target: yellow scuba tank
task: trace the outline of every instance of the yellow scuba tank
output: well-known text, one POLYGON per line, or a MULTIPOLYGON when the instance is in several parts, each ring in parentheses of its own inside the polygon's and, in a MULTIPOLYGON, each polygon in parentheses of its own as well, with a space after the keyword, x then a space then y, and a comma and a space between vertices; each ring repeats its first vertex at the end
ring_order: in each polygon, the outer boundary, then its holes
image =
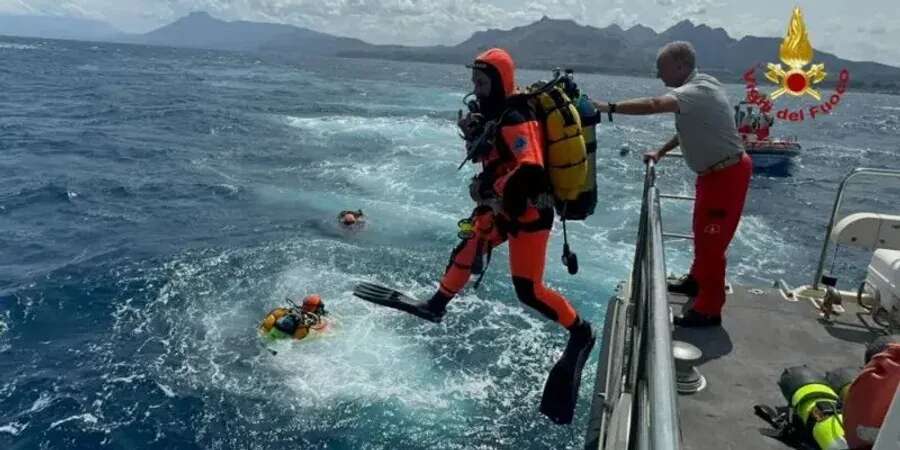
MULTIPOLYGON (((581 97, 572 78, 573 70, 567 69, 563 77, 557 68, 554 72, 554 79, 548 83, 538 82, 531 85, 526 91, 529 96, 531 104, 543 126, 545 137, 545 148, 544 163, 553 197, 555 210, 562 220, 564 240, 562 262, 570 274, 575 275, 578 271, 577 255, 569 249, 566 228, 566 219, 582 220, 592 213, 596 202, 596 187, 595 178, 596 156, 593 152, 593 172, 590 162, 580 112, 571 99, 581 97)), ((595 143, 593 128, 589 139, 595 143)))
POLYGON ((567 202, 566 209, 566 220, 583 220, 594 213, 597 202, 597 150, 596 127, 602 116, 587 96, 578 92, 576 87, 571 97, 578 110, 581 121, 586 148, 587 160, 587 172, 585 182, 580 193, 575 200, 567 202))
POLYGON ((318 331, 323 327, 317 327, 321 321, 315 315, 303 312, 293 312, 288 308, 280 307, 274 309, 268 313, 258 327, 258 331, 261 337, 268 340, 277 340, 291 338, 298 340, 306 338, 310 333, 311 329, 318 331), (293 330, 285 329, 280 329, 279 321, 283 318, 288 319, 290 314, 294 315, 294 320, 290 321, 293 330))
POLYGON ((562 77, 557 69, 550 87, 548 83, 538 82, 529 87, 528 92, 535 93, 534 105, 544 126, 546 145, 545 163, 553 193, 555 209, 561 218, 567 220, 583 220, 593 214, 597 203, 596 164, 597 155, 596 126, 600 121, 601 115, 587 96, 581 93, 573 79, 573 70, 567 69, 562 77))
POLYGON ((564 207, 565 202, 575 200, 584 188, 588 172, 587 153, 580 117, 577 109, 561 86, 556 83, 551 85, 537 83, 528 88, 534 94, 531 101, 544 127, 545 139, 545 167, 547 171, 554 199, 564 207))
POLYGON ((268 313, 260 324, 258 328, 260 333, 264 335, 269 333, 273 328, 277 320, 282 317, 286 315, 290 312, 287 308, 280 307, 272 310, 268 313))
POLYGON ((778 384, 788 402, 795 419, 799 421, 810 436, 822 450, 844 450, 849 448, 845 439, 841 413, 839 409, 839 396, 828 384, 825 376, 805 366, 787 368, 782 374, 778 384))

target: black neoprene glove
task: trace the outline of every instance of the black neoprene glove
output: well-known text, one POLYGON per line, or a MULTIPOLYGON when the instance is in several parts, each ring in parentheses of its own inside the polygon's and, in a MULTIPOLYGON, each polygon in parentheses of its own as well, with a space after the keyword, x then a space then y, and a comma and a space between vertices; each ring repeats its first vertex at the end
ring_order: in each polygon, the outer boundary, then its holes
POLYGON ((527 197, 522 189, 521 184, 516 182, 514 174, 508 181, 504 189, 503 199, 503 210, 512 218, 516 218, 524 214, 527 207, 527 197))
POLYGON ((512 218, 516 218, 524 213, 528 205, 527 203, 528 199, 535 199, 540 193, 544 192, 546 186, 544 170, 540 167, 535 165, 525 165, 520 167, 510 176, 504 188, 503 199, 503 205, 504 209, 512 218))

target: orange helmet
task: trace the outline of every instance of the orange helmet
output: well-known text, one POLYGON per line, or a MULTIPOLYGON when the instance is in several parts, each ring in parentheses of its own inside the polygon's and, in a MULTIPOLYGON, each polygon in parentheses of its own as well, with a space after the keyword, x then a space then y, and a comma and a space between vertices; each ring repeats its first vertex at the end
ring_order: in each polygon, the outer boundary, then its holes
POLYGON ((304 297, 301 307, 302 311, 311 313, 320 314, 324 311, 324 304, 318 294, 312 294, 304 297))

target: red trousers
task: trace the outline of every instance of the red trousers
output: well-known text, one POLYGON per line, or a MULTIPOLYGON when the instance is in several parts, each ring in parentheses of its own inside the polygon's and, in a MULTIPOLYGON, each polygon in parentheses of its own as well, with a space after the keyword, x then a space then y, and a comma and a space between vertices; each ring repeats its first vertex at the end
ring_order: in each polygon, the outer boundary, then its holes
MULTIPOLYGON (((492 211, 476 209, 472 216, 475 230, 473 237, 463 240, 452 253, 450 261, 440 283, 441 292, 450 297, 455 296, 465 285, 472 273, 473 266, 480 263, 487 252, 508 240, 510 269, 516 293, 520 301, 567 328, 576 322, 577 314, 567 299, 557 292, 546 287, 543 283, 547 246, 552 225, 552 211, 549 211, 549 223, 544 226, 510 233, 501 226, 492 211)), ((540 214, 537 208, 529 207, 520 219, 526 220, 533 224, 546 220, 539 219, 540 214)))
POLYGON ((726 252, 740 221, 752 172, 752 162, 749 156, 744 154, 740 162, 729 167, 697 177, 696 184, 696 197, 693 214, 694 258, 690 273, 697 280, 699 292, 693 305, 693 310, 707 315, 716 316, 720 315, 725 302, 726 252))

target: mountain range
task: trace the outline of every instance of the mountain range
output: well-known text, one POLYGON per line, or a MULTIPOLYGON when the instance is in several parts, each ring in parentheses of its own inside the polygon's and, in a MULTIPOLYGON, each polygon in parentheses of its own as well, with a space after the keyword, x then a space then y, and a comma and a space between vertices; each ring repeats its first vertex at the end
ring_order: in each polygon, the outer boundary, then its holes
POLYGON ((4 35, 39 38, 69 39, 76 40, 101 41, 114 39, 125 35, 119 30, 104 22, 95 20, 52 16, 18 15, 10 15, 0 14, 0 35, 4 35))
MULTIPOLYGON (((508 30, 491 29, 474 33, 469 39, 452 46, 425 46, 373 45, 358 39, 336 36, 290 25, 240 21, 225 21, 217 19, 204 12, 194 12, 169 24, 145 34, 129 35, 118 33, 111 27, 98 27, 107 34, 94 32, 89 40, 106 40, 139 44, 241 51, 288 59, 310 55, 401 60, 459 64, 468 63, 479 51, 496 46, 508 49, 522 68, 547 69, 555 67, 571 67, 577 71, 644 76, 650 76, 659 47, 669 41, 684 40, 692 42, 698 52, 698 64, 702 70, 729 82, 739 82, 742 74, 756 63, 778 62, 778 51, 782 38, 746 36, 736 40, 721 28, 712 28, 685 20, 659 33, 640 24, 625 30, 615 24, 603 28, 581 25, 571 20, 543 18, 533 23, 508 30)), ((817 50, 813 62, 822 63, 835 75, 840 68, 850 70, 853 88, 900 93, 900 68, 873 62, 859 62, 842 59, 833 54, 817 50)), ((0 34, 21 34, 10 31, 0 15, 0 34)), ((828 76, 833 81, 837 76, 828 76)))

